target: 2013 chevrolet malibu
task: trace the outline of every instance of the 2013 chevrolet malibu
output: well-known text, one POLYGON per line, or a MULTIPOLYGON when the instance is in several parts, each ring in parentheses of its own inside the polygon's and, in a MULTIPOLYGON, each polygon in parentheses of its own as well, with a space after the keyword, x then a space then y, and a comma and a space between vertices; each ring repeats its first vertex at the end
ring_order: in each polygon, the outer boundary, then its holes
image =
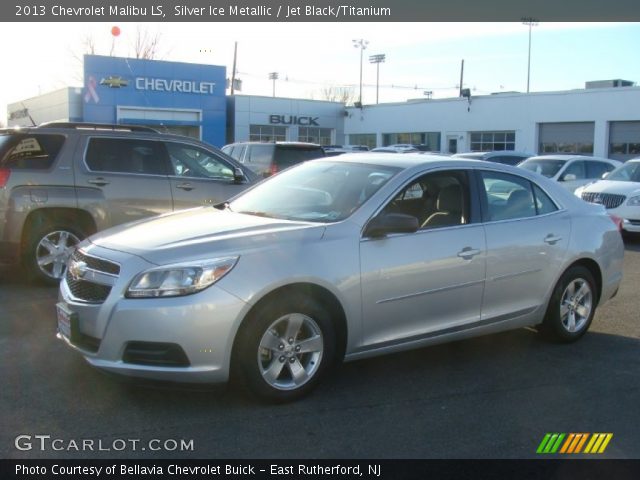
POLYGON ((82 242, 69 260, 57 305, 58 337, 80 352, 95 367, 120 374, 175 381, 214 382, 237 378, 258 396, 277 401, 292 400, 310 391, 338 360, 351 360, 520 327, 535 326, 552 340, 567 342, 577 340, 587 331, 597 307, 615 295, 622 277, 623 245, 619 231, 602 206, 585 203, 560 186, 532 172, 498 164, 412 154, 404 155, 359 153, 305 163, 285 171, 222 205, 189 210, 106 230, 82 242))

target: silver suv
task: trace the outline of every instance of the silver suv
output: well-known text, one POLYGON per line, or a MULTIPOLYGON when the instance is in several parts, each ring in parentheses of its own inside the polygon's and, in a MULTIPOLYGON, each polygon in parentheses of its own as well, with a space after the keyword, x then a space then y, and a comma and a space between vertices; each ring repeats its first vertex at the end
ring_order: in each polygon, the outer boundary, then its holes
POLYGON ((87 236, 111 226, 189 207, 219 203, 240 192, 258 180, 257 176, 214 147, 187 137, 161 134, 149 127, 57 122, 30 128, 0 130, 0 264, 23 262, 32 278, 54 283, 60 279, 71 248, 87 236))

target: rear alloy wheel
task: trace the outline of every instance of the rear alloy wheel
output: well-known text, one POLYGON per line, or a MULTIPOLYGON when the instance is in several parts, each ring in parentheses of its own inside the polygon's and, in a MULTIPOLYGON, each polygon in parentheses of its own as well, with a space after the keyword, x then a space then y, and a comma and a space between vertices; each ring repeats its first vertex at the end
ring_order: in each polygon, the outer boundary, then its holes
POLYGON ((310 392, 335 360, 335 333, 329 314, 312 299, 295 294, 278 302, 272 301, 257 309, 239 333, 235 362, 244 385, 253 393, 264 399, 279 402, 294 400, 310 392))
POLYGON ((571 342, 576 340, 586 333, 592 321, 596 306, 596 292, 594 279, 589 270, 580 266, 575 266, 565 272, 558 283, 551 298, 545 319, 541 327, 541 332, 551 340, 563 342, 571 342))
POLYGON ((74 248, 84 237, 82 233, 71 228, 62 226, 53 226, 39 229, 33 233, 32 238, 27 254, 26 262, 31 278, 53 285, 57 284, 62 278, 64 274, 66 263, 74 248))

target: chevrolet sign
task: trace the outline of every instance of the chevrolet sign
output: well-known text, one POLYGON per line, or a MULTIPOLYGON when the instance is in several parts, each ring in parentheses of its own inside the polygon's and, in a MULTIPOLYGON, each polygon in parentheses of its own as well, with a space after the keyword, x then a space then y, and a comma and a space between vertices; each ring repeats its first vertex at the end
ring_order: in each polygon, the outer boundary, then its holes
POLYGON ((110 76, 100 80, 100 85, 104 85, 110 88, 119 88, 128 86, 129 82, 125 79, 119 76, 110 76))
POLYGON ((142 90, 162 92, 176 92, 183 93, 206 94, 213 94, 214 92, 215 83, 211 82, 198 82, 190 80, 165 79, 142 77, 137 77, 135 80, 135 86, 137 90, 142 90))

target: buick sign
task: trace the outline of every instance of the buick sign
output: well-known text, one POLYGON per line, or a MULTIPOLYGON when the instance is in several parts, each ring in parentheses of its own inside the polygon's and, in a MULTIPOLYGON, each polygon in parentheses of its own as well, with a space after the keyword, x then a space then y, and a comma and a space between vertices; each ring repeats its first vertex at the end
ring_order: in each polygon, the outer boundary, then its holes
POLYGON ((272 124, 292 125, 305 126, 319 126, 318 121, 319 117, 304 116, 282 115, 269 115, 269 123, 272 124))

